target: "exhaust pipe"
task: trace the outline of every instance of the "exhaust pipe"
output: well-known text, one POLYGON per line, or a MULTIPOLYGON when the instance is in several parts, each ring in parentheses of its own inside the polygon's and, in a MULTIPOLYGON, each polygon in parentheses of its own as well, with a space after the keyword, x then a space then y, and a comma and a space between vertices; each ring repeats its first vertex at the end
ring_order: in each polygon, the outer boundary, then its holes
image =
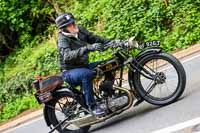
POLYGON ((68 121, 67 123, 68 123, 67 125, 71 124, 76 126, 77 127, 84 127, 86 126, 95 124, 106 120, 117 114, 118 114, 129 108, 130 108, 133 103, 133 95, 130 91, 125 88, 120 87, 116 87, 114 88, 118 89, 122 91, 125 91, 128 95, 129 100, 129 104, 125 107, 111 114, 107 115, 103 117, 97 117, 93 115, 89 114, 83 117, 75 119, 75 120, 68 121))
POLYGON ((97 117, 93 115, 89 114, 81 118, 79 118, 71 121, 69 122, 77 126, 78 127, 82 127, 94 124, 98 122, 106 120, 105 119, 105 117, 97 117))

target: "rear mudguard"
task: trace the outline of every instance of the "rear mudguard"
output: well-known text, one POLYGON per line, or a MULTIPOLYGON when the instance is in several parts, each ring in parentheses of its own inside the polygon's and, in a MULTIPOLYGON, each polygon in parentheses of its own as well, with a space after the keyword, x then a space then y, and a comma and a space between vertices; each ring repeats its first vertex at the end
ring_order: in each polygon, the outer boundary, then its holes
MULTIPOLYGON (((56 95, 61 95, 61 94, 70 96, 71 97, 75 96, 74 95, 72 91, 68 88, 60 88, 62 89, 57 89, 53 92, 52 93, 53 97, 56 97, 56 95)), ((51 124, 49 120, 49 118, 47 110, 48 106, 47 106, 49 102, 52 102, 50 101, 47 103, 45 105, 43 111, 44 118, 47 125, 47 126, 51 126, 51 124)))
MULTIPOLYGON (((135 90, 135 86, 134 83, 132 79, 133 79, 134 75, 135 72, 134 72, 129 69, 128 72, 128 81, 131 89, 134 90, 136 98, 138 99, 138 102, 134 105, 137 105, 144 101, 143 99, 138 92, 136 88, 135 90)), ((162 52, 162 49, 160 48, 151 48, 147 49, 141 52, 136 56, 136 60, 139 61, 145 57, 152 54, 157 54, 162 52)))

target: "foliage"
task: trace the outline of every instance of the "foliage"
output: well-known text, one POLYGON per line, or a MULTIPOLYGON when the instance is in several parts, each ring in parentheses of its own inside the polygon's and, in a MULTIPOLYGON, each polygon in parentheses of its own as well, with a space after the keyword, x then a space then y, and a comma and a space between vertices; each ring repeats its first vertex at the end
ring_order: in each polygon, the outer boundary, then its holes
POLYGON ((0 113, 0 122, 2 122, 17 115, 23 111, 24 111, 31 108, 38 108, 39 106, 37 102, 32 94, 23 94, 23 96, 16 98, 17 99, 13 102, 8 102, 6 103, 4 108, 3 109, 0 113))
POLYGON ((4 64, 2 65, 3 71, 0 71, 1 76, 0 79, 0 85, 1 83, 0 90, 0 121, 2 121, 12 117, 27 109, 39 106, 36 101, 33 95, 34 91, 32 88, 32 80, 33 82, 35 76, 38 75, 45 76, 57 73, 59 70, 57 54, 57 51, 54 43, 51 42, 52 40, 49 41, 38 46, 33 48, 26 47, 25 49, 21 49, 20 52, 17 52, 8 58, 4 64))
POLYGON ((159 40, 162 42, 162 46, 166 51, 170 51, 179 48, 185 48, 189 44, 194 43, 200 39, 200 33, 199 31, 200 27, 199 22, 200 24, 200 1, 188 0, 184 1, 176 0, 167 0, 163 1, 157 0, 125 0, 127 1, 117 0, 114 1, 106 0, 97 1, 93 0, 86 1, 88 2, 82 1, 77 2, 76 8, 72 8, 73 12, 74 12, 81 23, 93 30, 97 30, 97 32, 109 37, 112 38, 127 38, 134 35, 137 35, 138 39, 142 41, 153 40, 159 40))
POLYGON ((55 22, 54 21, 55 12, 51 5, 48 1, 38 0, 20 0, 22 1, 14 0, 1 0, 0 3, 0 13, 1 11, 0 18, 0 51, 1 51, 0 55, 0 59, 4 59, 10 52, 14 51, 17 47, 32 46, 38 43, 39 41, 40 43, 42 39, 41 36, 48 35, 49 32, 45 32, 49 25, 55 22), (36 37, 37 35, 37 41, 36 39, 35 35, 36 37), (34 41, 32 41, 34 39, 36 40, 34 41))
POLYGON ((20 51, 20 53, 16 52, 15 55, 9 57, 4 64, 3 72, 4 70, 5 72, 1 78, 2 84, 1 82, 0 91, 1 91, 0 96, 0 101, 3 102, 7 102, 8 100, 15 99, 19 94, 31 92, 32 90, 32 84, 31 84, 34 79, 34 75, 39 75, 44 76, 56 73, 59 69, 58 64, 56 48, 54 44, 48 43, 44 43, 46 44, 38 45, 37 47, 31 48, 26 48, 20 51))

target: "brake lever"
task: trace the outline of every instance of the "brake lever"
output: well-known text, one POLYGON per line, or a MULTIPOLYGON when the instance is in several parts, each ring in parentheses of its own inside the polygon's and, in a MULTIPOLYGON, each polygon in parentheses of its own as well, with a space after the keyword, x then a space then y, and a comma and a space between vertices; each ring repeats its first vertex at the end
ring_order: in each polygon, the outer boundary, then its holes
POLYGON ((113 46, 112 45, 111 43, 107 43, 106 45, 105 43, 104 50, 105 50, 113 46))

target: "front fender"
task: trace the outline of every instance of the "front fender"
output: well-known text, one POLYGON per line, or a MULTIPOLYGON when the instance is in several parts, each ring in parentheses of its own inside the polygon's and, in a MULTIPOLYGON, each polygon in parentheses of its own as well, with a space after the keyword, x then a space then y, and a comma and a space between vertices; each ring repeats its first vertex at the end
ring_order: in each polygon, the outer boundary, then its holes
POLYGON ((153 54, 161 53, 162 52, 162 48, 149 48, 147 49, 146 49, 142 51, 137 55, 136 54, 136 58, 138 61, 145 57, 145 56, 153 54))
MULTIPOLYGON (((56 90, 52 92, 52 96, 55 97, 65 95, 65 96, 68 95, 69 97, 73 97, 75 95, 73 93, 69 88, 65 87, 64 88, 54 89, 56 90)), ((54 101, 54 97, 52 100, 47 103, 45 103, 45 105, 43 109, 43 113, 45 121, 47 125, 47 126, 51 126, 51 123, 49 119, 48 111, 49 107, 48 109, 48 103, 50 103, 53 99, 54 101)))

